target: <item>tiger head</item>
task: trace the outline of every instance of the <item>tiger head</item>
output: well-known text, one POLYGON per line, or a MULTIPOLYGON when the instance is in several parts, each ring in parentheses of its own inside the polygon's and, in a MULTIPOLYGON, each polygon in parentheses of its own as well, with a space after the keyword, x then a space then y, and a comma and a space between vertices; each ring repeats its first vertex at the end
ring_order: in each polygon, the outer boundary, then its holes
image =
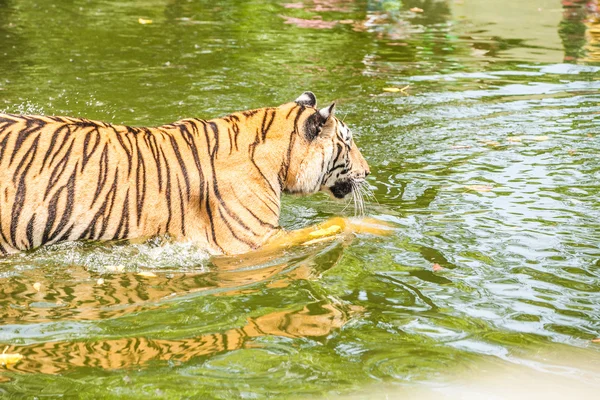
POLYGON ((292 103, 288 103, 293 107, 300 107, 296 123, 296 136, 290 157, 287 178, 284 190, 289 193, 302 194, 311 194, 320 191, 327 193, 338 199, 344 198, 351 193, 355 196, 360 195, 360 189, 364 185, 366 176, 370 174, 369 166, 354 142, 351 131, 345 123, 334 116, 335 103, 321 109, 317 109, 315 95, 311 92, 305 92, 292 103))

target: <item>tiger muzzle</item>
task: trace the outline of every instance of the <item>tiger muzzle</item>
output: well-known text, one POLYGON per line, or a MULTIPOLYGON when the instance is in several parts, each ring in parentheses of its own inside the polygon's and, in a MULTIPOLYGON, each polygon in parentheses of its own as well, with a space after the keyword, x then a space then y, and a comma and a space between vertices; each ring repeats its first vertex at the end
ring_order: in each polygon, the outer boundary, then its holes
POLYGON ((330 189, 333 196, 337 198, 342 199, 347 195, 353 190, 353 185, 350 179, 345 179, 347 180, 342 180, 335 182, 335 183, 330 189))

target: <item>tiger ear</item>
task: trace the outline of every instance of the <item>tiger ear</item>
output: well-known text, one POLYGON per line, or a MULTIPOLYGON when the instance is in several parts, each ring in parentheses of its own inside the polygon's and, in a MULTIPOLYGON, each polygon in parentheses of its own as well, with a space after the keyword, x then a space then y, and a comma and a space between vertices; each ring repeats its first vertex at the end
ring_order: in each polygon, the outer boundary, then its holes
POLYGON ((333 115, 335 107, 335 102, 333 102, 330 106, 320 109, 318 113, 320 113, 319 114, 325 123, 332 115, 333 115))
POLYGON ((295 101, 298 105, 305 106, 316 107, 317 101, 315 96, 312 92, 308 91, 303 92, 295 101))
POLYGON ((333 116, 335 105, 333 102, 331 105, 320 110, 311 115, 306 119, 305 126, 305 135, 310 142, 320 135, 323 129, 323 128, 331 118, 333 116))

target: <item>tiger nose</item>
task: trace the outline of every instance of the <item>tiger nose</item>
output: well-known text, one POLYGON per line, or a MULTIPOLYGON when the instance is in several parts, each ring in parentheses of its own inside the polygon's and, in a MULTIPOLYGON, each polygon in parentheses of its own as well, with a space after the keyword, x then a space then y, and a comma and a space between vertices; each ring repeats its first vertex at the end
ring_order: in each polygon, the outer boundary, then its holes
POLYGON ((371 174, 371 173, 370 169, 366 169, 365 172, 365 177, 371 174))

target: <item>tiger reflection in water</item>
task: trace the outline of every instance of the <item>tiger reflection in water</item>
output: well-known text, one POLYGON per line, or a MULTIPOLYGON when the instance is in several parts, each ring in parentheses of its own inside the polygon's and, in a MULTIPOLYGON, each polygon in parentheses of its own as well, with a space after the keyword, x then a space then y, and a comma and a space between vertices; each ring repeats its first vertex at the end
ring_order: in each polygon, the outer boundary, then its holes
MULTIPOLYGON (((254 258, 245 260, 223 258, 214 260, 215 268, 207 273, 158 274, 152 278, 133 273, 105 274, 99 284, 98 275, 81 266, 71 266, 66 274, 70 277, 68 283, 54 276, 45 276, 37 269, 13 278, 3 279, 0 286, 0 299, 8 299, 13 303, 19 303, 19 307, 8 307, 0 300, 0 318, 6 325, 57 320, 92 320, 118 317, 136 311, 149 313, 160 312, 169 305, 169 301, 206 294, 217 296, 251 295, 257 285, 273 289, 285 287, 295 280, 313 279, 336 264, 343 254, 348 237, 344 241, 317 245, 317 249, 311 248, 308 256, 299 261, 290 260, 261 268, 247 268, 252 264, 267 260, 254 258), (52 301, 61 307, 32 308, 32 303, 52 301), (31 284, 39 281, 37 288, 31 284)), ((21 353, 25 358, 11 368, 19 371, 54 374, 80 367, 93 367, 107 369, 117 369, 143 365, 153 361, 185 362, 195 357, 208 356, 239 349, 261 347, 255 339, 265 336, 275 336, 291 338, 309 337, 316 338, 323 337, 342 326, 354 315, 360 311, 360 307, 344 304, 328 297, 248 319, 243 326, 181 339, 155 339, 141 336, 112 339, 69 341, 53 341, 21 346, 10 345, 7 349, 7 353, 21 353)))

